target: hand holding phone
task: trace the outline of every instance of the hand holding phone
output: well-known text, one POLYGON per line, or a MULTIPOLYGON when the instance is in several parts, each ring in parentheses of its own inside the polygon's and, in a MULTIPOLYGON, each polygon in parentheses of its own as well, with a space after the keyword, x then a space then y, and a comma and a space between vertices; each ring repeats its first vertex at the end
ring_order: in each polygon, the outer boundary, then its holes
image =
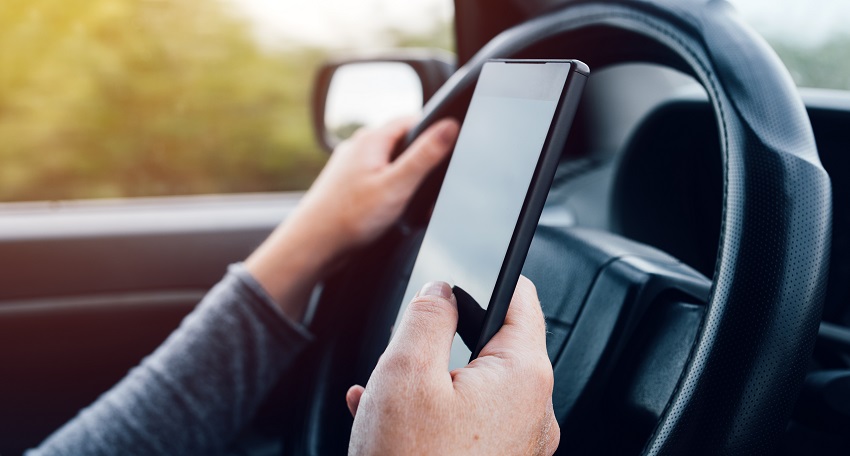
POLYGON ((502 325, 568 134, 588 72, 586 65, 574 60, 494 60, 484 64, 406 288, 396 323, 398 325, 406 305, 425 282, 440 280, 454 286, 460 317, 458 336, 452 347, 451 369, 461 367, 474 358, 502 325))
POLYGON ((378 363, 366 387, 353 386, 345 398, 354 418, 348 454, 552 454, 559 445, 560 430, 552 408, 553 372, 546 353, 545 324, 534 286, 526 278, 520 278, 502 329, 483 350, 482 356, 498 354, 500 358, 490 357, 493 362, 473 363, 448 375, 449 353, 458 319, 448 284, 429 284, 410 304, 397 330, 397 334, 378 363))

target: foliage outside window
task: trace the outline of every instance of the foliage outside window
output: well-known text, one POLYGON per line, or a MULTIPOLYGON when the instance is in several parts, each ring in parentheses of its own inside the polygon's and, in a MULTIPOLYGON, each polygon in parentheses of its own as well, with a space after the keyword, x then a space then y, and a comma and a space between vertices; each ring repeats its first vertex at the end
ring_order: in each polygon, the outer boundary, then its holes
MULTIPOLYGON (((250 24, 220 0, 4 0, 0 12, 0 201, 15 201, 294 190, 307 188, 327 158, 317 147, 309 122, 309 96, 314 70, 328 55, 328 50, 313 46, 263 47, 253 35, 250 24)), ((850 90, 850 32, 834 33, 814 44, 803 42, 797 34, 814 30, 810 27, 760 30, 784 61, 798 85, 850 90)), ((413 34, 395 29, 385 30, 381 38, 384 47, 451 47, 452 36, 449 22, 436 20, 430 31, 413 34)), ((734 0, 749 21, 759 22, 767 11, 753 0, 734 0)), ((843 0, 822 0, 821 7, 843 12, 843 0)))
MULTIPOLYGON (((219 0, 4 0, 0 13, 0 201, 39 200, 292 190, 307 188, 327 157, 316 145, 309 122, 309 94, 315 67, 328 55, 326 50, 313 47, 262 48, 252 35, 249 25, 219 0)), ((449 28, 439 23, 432 32, 417 37, 390 31, 387 45, 446 43, 449 28)))

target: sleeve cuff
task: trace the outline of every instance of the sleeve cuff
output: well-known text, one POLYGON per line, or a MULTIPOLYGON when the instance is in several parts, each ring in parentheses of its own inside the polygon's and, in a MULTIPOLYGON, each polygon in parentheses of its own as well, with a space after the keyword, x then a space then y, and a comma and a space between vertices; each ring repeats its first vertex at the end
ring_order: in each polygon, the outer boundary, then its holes
POLYGON ((231 264, 228 268, 228 274, 236 278, 245 296, 250 298, 256 309, 267 318, 271 318, 275 326, 281 326, 281 331, 276 333, 290 341, 293 335, 296 339, 300 339, 307 343, 312 342, 314 338, 307 328, 302 324, 294 321, 284 314, 275 301, 271 298, 248 270, 244 266, 242 262, 231 264))

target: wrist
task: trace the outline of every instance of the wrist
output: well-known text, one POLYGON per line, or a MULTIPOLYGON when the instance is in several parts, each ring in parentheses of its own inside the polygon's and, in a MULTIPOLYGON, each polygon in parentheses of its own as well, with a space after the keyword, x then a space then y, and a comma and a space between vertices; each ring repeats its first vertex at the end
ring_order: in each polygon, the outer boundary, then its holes
POLYGON ((321 242, 329 239, 328 227, 304 225, 299 214, 294 214, 291 218, 278 227, 266 241, 245 260, 245 267, 287 316, 296 321, 300 321, 304 314, 309 296, 316 284, 323 279, 332 265, 342 254, 341 249, 331 242, 321 242))

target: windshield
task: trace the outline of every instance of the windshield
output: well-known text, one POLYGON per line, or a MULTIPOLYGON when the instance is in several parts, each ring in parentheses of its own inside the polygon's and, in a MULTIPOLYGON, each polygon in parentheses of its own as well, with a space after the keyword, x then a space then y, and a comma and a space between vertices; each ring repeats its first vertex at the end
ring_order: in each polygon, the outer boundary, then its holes
POLYGON ((788 68, 798 86, 850 90, 850 0, 784 0, 780 2, 773 0, 731 0, 732 4, 738 9, 743 19, 765 38, 775 50, 788 68))

